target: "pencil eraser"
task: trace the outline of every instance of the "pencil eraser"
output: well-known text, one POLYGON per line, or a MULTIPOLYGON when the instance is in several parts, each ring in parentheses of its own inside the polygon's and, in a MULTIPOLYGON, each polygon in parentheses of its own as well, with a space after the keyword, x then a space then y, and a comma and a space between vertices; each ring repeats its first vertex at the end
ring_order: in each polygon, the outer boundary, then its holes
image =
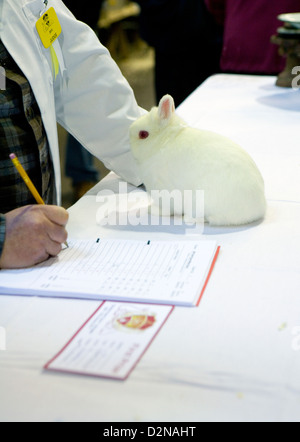
POLYGON ((11 154, 9 155, 10 159, 14 160, 12 159, 16 159, 16 155, 15 154, 11 154))

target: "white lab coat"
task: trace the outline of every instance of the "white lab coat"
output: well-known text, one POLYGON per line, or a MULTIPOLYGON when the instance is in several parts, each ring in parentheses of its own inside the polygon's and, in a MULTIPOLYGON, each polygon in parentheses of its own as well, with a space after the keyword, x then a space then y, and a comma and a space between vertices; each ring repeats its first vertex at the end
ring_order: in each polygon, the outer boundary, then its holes
POLYGON ((128 130, 131 123, 144 112, 138 107, 132 90, 106 49, 100 43, 94 32, 86 25, 76 20, 61 0, 49 0, 48 7, 54 6, 62 28, 62 33, 58 39, 61 47, 66 68, 66 81, 63 81, 60 73, 55 82, 53 78, 50 51, 44 48, 36 30, 36 22, 45 9, 44 0, 0 0, 0 36, 7 50, 11 54, 30 83, 38 103, 49 142, 54 166, 58 199, 60 205, 61 185, 57 122, 80 141, 89 151, 100 159, 108 169, 112 170, 126 180, 136 185, 141 184, 135 162, 130 151, 128 130))

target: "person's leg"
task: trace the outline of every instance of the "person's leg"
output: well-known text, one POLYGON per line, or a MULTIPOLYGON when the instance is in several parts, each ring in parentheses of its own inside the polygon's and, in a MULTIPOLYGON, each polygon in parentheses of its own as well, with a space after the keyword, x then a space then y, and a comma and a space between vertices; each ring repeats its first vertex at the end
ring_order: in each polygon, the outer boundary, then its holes
POLYGON ((72 183, 76 194, 76 198, 78 198, 90 188, 99 181, 99 173, 93 164, 93 156, 73 137, 69 134, 66 150, 66 157, 65 170, 66 176, 72 179, 72 183))

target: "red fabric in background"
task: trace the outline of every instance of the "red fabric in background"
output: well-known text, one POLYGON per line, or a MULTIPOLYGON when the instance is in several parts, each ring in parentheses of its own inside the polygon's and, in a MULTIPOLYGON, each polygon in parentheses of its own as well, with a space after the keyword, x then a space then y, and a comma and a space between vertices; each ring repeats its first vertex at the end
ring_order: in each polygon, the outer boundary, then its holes
POLYGON ((277 29, 284 24, 276 18, 281 13, 300 12, 300 0, 205 0, 208 8, 213 14, 218 22, 223 20, 224 26, 224 37, 221 64, 222 71, 228 72, 275 74, 279 73, 283 68, 285 64, 285 60, 278 54, 278 47, 270 42, 271 36, 277 33, 277 29))

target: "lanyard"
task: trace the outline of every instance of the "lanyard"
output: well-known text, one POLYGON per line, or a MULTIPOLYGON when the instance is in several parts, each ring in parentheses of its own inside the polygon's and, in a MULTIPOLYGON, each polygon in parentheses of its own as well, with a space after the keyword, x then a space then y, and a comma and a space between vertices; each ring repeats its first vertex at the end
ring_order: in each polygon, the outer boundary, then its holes
POLYGON ((41 15, 36 24, 36 27, 41 40, 45 49, 49 49, 51 58, 53 75, 55 81, 60 70, 62 75, 66 69, 65 67, 64 60, 60 44, 59 43, 58 38, 62 31, 60 23, 55 10, 52 6, 48 10, 48 0, 42 0, 45 6, 44 10, 39 14, 41 15))

